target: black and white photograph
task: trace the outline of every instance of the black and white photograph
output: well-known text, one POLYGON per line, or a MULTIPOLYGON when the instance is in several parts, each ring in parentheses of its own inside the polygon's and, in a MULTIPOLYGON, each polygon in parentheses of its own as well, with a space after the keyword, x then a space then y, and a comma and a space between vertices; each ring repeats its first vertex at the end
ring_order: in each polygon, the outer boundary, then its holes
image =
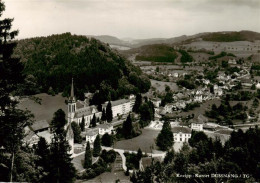
POLYGON ((0 182, 47 183, 260 183, 260 0, 0 0, 0 182))

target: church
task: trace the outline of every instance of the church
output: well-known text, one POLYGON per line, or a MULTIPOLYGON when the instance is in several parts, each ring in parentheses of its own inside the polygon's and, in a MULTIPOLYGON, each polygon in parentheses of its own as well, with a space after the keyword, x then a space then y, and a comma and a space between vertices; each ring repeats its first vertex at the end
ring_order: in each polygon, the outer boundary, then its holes
MULTIPOLYGON (((83 101, 77 101, 74 95, 74 89, 73 80, 72 78, 71 93, 68 102, 68 124, 69 124, 73 121, 74 121, 79 124, 81 123, 83 118, 84 118, 85 122, 85 129, 90 127, 89 126, 91 121, 94 115, 98 118, 100 119, 102 115, 102 112, 98 110, 96 106, 92 105, 93 106, 89 106, 83 101)), ((111 101, 113 117, 114 118, 121 115, 128 114, 131 112, 135 101, 135 97, 134 95, 130 95, 128 99, 122 99, 114 101, 111 101)), ((109 102, 104 102, 106 103, 102 104, 102 109, 105 109, 108 103, 109 102)))

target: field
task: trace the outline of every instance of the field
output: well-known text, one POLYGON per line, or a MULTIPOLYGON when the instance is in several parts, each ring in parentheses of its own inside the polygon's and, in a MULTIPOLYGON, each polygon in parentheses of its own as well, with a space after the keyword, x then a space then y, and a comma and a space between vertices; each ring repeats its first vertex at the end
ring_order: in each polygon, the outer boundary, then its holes
POLYGON ((171 82, 167 82, 152 80, 150 80, 151 82, 152 87, 156 88, 156 91, 157 89, 160 93, 161 92, 165 90, 165 85, 167 85, 172 89, 170 90, 175 91, 179 90, 179 88, 176 83, 171 82))
POLYGON ((42 120, 46 120, 49 122, 52 120, 54 112, 61 108, 67 115, 67 107, 65 103, 65 99, 67 98, 62 97, 61 94, 54 96, 48 95, 44 93, 42 94, 38 94, 34 96, 37 97, 41 99, 41 104, 39 104, 28 98, 25 98, 19 103, 18 108, 23 110, 27 109, 32 112, 33 115, 34 113, 35 118, 33 118, 37 121, 42 120))
POLYGON ((158 135, 158 134, 160 131, 148 129, 142 129, 142 134, 139 136, 132 139, 125 140, 119 141, 115 143, 114 148, 118 149, 122 149, 129 150, 137 151, 139 147, 143 152, 151 153, 151 147, 154 149, 158 149, 156 145, 155 144, 155 140, 158 135))

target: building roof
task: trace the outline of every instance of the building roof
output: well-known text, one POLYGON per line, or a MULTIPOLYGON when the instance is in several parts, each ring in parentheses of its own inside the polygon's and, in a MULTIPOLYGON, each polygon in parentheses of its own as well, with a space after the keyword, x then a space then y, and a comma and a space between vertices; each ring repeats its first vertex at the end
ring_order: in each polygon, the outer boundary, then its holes
POLYGON ((97 126, 97 128, 108 129, 112 127, 114 127, 110 124, 101 124, 97 126))
POLYGON ((93 130, 90 130, 86 132, 86 136, 95 136, 99 133, 93 130))
POLYGON ((42 137, 46 140, 49 145, 51 143, 52 135, 49 131, 46 130, 38 133, 37 132, 37 136, 42 137))
POLYGON ((91 115, 93 110, 98 111, 96 107, 97 106, 92 105, 94 106, 88 106, 76 111, 75 116, 75 118, 79 118, 83 116, 86 116, 91 115))
POLYGON ((49 128, 50 127, 49 123, 45 120, 39 120, 41 121, 37 121, 34 123, 33 124, 31 127, 33 131, 37 131, 43 129, 49 128))
MULTIPOLYGON (((119 99, 121 100, 111 101, 111 103, 112 107, 126 103, 127 103, 131 100, 127 99, 119 99)), ((103 108, 107 106, 108 102, 104 103, 106 104, 102 104, 102 106, 103 108)))
POLYGON ((84 104, 80 101, 77 101, 76 103, 76 107, 77 109, 84 108, 84 104))
POLYGON ((191 129, 186 127, 172 127, 171 130, 173 133, 180 133, 181 132, 182 133, 191 134, 191 129))

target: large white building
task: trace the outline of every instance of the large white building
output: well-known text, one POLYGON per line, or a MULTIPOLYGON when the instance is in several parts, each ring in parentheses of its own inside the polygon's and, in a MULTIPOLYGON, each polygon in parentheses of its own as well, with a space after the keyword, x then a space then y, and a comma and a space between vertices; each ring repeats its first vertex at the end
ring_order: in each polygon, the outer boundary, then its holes
POLYGON ((171 130, 173 134, 174 142, 188 142, 188 139, 192 138, 191 137, 191 129, 186 127, 174 127, 172 128, 171 129, 171 130))
MULTIPOLYGON (((114 118, 121 115, 128 114, 131 112, 135 101, 135 98, 132 94, 131 96, 130 94, 129 99, 122 99, 114 101, 111 101, 111 102, 113 117, 114 118)), ((106 104, 102 104, 102 109, 106 109, 108 102, 104 103, 106 104)))

